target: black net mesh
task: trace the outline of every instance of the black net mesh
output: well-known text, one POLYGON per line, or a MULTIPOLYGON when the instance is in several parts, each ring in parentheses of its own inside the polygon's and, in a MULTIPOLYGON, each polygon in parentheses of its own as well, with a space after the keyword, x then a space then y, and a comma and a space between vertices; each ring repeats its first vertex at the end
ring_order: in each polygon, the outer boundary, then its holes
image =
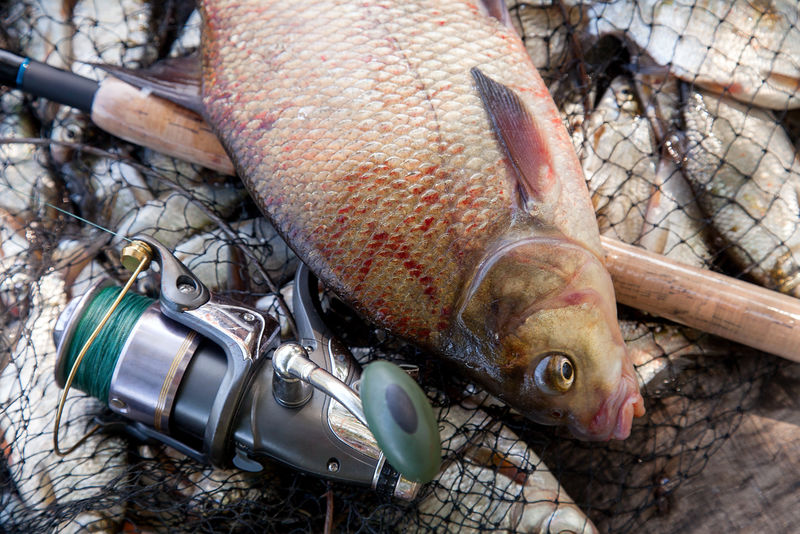
MULTIPOLYGON (((143 445, 109 431, 97 433, 63 459, 52 452, 52 429, 59 389, 54 380, 54 322, 68 301, 102 277, 126 280, 119 258, 122 240, 54 209, 59 207, 122 235, 149 233, 171 248, 213 291, 278 314, 268 279, 281 288, 292 278, 297 260, 247 197, 239 181, 119 140, 94 127, 84 114, 13 91, 0 91, 0 408, 0 532, 77 531, 131 532, 488 531, 590 531, 589 519, 603 532, 703 532, 728 529, 790 531, 800 517, 791 502, 800 456, 785 443, 798 442, 798 365, 622 307, 620 311, 624 334, 635 355, 647 409, 625 442, 589 443, 574 440, 565 431, 535 425, 457 377, 428 356, 367 325, 334 301, 327 318, 362 363, 379 357, 418 365, 421 383, 437 410, 445 454, 441 475, 409 503, 377 496, 372 490, 324 481, 276 464, 258 475, 206 467, 164 446, 143 445)), ((768 2, 618 1, 589 3, 565 2, 509 3, 511 18, 562 112, 585 171, 602 232, 696 266, 716 270, 794 295, 798 286, 798 119, 798 3, 785 0, 768 2)), ((199 19, 188 2, 128 0, 27 0, 0 4, 0 37, 6 49, 94 78, 105 76, 91 62, 137 67, 169 55, 182 55, 199 46, 199 19)), ((74 443, 106 408, 84 394, 72 393, 62 420, 61 443, 74 443)), ((137 283, 139 293, 154 295, 156 281, 146 276, 137 283)))

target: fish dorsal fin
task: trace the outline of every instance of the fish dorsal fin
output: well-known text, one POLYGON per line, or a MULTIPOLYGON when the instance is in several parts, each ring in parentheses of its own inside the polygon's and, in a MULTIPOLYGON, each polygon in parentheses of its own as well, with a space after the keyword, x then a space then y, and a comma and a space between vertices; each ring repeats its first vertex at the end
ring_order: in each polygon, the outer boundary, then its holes
POLYGON ((514 27, 508 10, 504 0, 480 0, 487 14, 499 21, 509 29, 516 33, 516 29, 514 27))
POLYGON ((104 64, 95 65, 127 83, 139 88, 149 90, 154 94, 198 113, 202 115, 201 86, 201 70, 199 54, 195 53, 184 57, 163 59, 144 69, 130 69, 122 67, 104 64))
POLYGON ((480 96, 490 118, 494 131, 516 172, 521 207, 530 213, 532 204, 542 202, 547 192, 551 190, 555 182, 550 161, 541 131, 536 125, 528 110, 514 91, 484 75, 478 68, 472 68, 471 73, 476 82, 480 96))

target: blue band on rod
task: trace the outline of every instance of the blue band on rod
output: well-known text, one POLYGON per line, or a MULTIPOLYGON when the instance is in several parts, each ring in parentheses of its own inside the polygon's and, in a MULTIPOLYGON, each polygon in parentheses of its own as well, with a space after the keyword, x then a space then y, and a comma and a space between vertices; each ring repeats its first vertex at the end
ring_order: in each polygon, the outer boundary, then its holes
POLYGON ((23 62, 20 65, 17 74, 15 82, 17 86, 21 86, 24 78, 24 74, 30 62, 30 58, 25 58, 23 62))

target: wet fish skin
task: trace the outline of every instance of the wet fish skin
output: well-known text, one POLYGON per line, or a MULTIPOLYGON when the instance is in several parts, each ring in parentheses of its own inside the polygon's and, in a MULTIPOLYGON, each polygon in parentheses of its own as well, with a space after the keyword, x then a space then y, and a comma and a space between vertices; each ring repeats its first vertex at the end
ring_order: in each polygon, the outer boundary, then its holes
POLYGON ((798 193, 800 189, 800 163, 790 140, 772 112, 747 106, 734 100, 699 91, 690 93, 683 109, 687 137, 684 162, 686 174, 706 215, 711 219, 716 230, 727 244, 726 253, 761 284, 800 297, 800 227, 798 193))
POLYGON ((657 65, 668 67, 675 76, 713 91, 727 94, 743 102, 774 109, 800 108, 800 11, 795 0, 754 1, 750 0, 677 0, 668 2, 659 0, 615 0, 608 2, 594 2, 589 12, 589 35, 623 35, 650 56, 657 65))
POLYGON ((370 320, 453 361, 470 376, 531 417, 550 424, 566 424, 585 438, 627 437, 633 412, 641 413, 641 400, 618 328, 611 281, 601 262, 602 251, 579 165, 548 92, 514 33, 466 2, 325 2, 306 7, 303 3, 207 1, 199 5, 203 16, 203 101, 206 117, 222 140, 257 203, 298 254, 324 282, 370 320), (470 71, 473 67, 516 94, 536 125, 549 128, 536 155, 543 163, 534 179, 518 177, 494 132, 470 71), (553 349, 571 355, 579 378, 566 394, 545 393, 534 377, 536 365, 553 349), (527 186, 533 201, 519 198, 527 186))

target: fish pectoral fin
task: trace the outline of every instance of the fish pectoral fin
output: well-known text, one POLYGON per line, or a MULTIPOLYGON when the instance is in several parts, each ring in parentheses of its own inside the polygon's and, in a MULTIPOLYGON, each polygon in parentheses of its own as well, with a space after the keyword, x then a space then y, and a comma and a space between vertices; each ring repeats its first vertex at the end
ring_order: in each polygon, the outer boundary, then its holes
POLYGON ((185 57, 163 59, 144 69, 132 69, 106 64, 95 64, 100 68, 123 81, 138 88, 148 90, 160 97, 168 100, 202 115, 201 78, 200 54, 194 53, 185 57))
POLYGON ((546 194, 555 186, 555 179, 541 130, 537 127, 533 118, 517 94, 509 88, 493 80, 474 67, 471 71, 496 136, 512 165, 516 174, 520 206, 530 213, 532 204, 544 201, 546 194))

